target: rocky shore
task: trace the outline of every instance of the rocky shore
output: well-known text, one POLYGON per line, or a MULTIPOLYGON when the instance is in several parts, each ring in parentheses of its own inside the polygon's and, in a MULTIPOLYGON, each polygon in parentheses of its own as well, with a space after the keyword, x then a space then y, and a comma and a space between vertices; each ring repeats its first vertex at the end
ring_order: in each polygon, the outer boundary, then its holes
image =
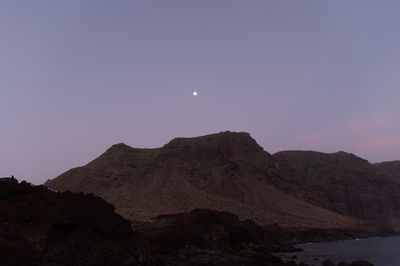
MULTIPOLYGON (((262 227, 249 220, 242 221, 235 215, 225 212, 219 212, 206 209, 197 209, 187 213, 160 216, 155 218, 153 222, 133 224, 133 228, 140 240, 138 262, 149 262, 159 265, 279 265, 312 265, 304 263, 297 264, 294 260, 284 260, 280 257, 272 254, 276 252, 289 252, 300 251, 291 245, 298 243, 311 240, 328 240, 358 237, 369 234, 364 231, 345 232, 344 230, 333 230, 327 231, 320 229, 296 230, 291 231, 283 228, 276 224, 262 227)), ((373 265, 362 261, 355 261, 349 264, 342 263, 341 265, 373 265)), ((336 265, 328 259, 323 262, 317 262, 313 265, 336 265)))

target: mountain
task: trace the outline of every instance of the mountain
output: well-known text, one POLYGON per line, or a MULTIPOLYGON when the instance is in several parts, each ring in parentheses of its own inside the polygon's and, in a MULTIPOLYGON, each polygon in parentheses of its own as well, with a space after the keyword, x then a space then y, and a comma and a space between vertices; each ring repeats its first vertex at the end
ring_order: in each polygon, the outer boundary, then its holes
POLYGON ((274 182, 280 179, 278 165, 275 159, 252 139, 248 133, 224 132, 195 138, 176 138, 161 148, 151 149, 136 149, 123 144, 114 145, 103 154, 85 166, 72 169, 52 180, 46 181, 45 186, 58 191, 90 192, 102 197, 115 206, 118 213, 130 220, 146 220, 159 215, 191 211, 196 208, 206 208, 234 213, 243 219, 251 219, 262 224, 278 223, 287 227, 299 227, 342 228, 353 227, 361 221, 344 216, 306 202, 288 194, 277 188, 274 182))
MULTIPOLYGON (((331 153, 324 153, 309 151, 283 151, 273 155, 279 167, 279 178, 274 180, 275 186, 283 191, 288 193, 295 197, 303 200, 320 207, 334 211, 341 214, 365 220, 378 222, 396 230, 400 230, 400 184, 391 180, 375 165, 369 163, 369 162, 350 153, 343 152, 331 153)), ((392 164, 385 164, 380 166, 388 173, 394 173, 392 164)))
POLYGON ((394 181, 399 182, 400 182, 400 161, 391 161, 387 162, 375 163, 374 166, 378 168, 385 176, 387 178, 394 181))

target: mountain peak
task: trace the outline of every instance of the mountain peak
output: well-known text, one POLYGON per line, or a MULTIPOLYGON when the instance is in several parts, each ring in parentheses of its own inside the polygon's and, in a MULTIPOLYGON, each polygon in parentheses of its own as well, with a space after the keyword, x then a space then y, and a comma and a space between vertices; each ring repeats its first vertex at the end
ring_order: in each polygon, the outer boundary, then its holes
POLYGON ((170 156, 202 158, 211 158, 214 156, 221 157, 242 156, 246 154, 264 152, 263 148, 257 144, 257 142, 251 137, 249 133, 243 132, 233 132, 228 131, 198 137, 188 138, 176 138, 172 140, 162 148, 165 156, 170 156))
POLYGON ((131 149, 133 148, 129 146, 124 143, 118 143, 113 145, 107 150, 113 150, 122 149, 131 148, 131 149))
POLYGON ((130 152, 136 150, 136 149, 130 146, 125 144, 126 143, 118 143, 113 145, 104 152, 103 155, 106 154, 116 154, 130 152))
POLYGON ((223 132, 212 134, 196 137, 186 138, 178 137, 180 138, 175 138, 163 147, 181 146, 184 145, 213 145, 217 144, 224 145, 222 144, 229 145, 241 145, 251 147, 255 147, 258 149, 262 149, 257 143, 250 135, 249 133, 245 132, 234 132, 227 131, 223 132))
POLYGON ((175 143, 191 141, 208 141, 226 139, 249 139, 253 140, 249 133, 245 132, 239 132, 223 131, 225 132, 221 132, 197 137, 178 137, 171 140, 167 145, 171 143, 175 143))

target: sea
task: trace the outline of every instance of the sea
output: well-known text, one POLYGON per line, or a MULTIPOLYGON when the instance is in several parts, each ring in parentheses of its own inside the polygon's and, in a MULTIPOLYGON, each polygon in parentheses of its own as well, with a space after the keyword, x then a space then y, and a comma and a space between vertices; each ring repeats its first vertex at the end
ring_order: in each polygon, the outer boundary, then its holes
POLYGON ((335 262, 337 264, 342 261, 345 261, 350 263, 355 260, 365 260, 372 263, 376 266, 400 266, 400 236, 392 236, 390 237, 378 237, 362 239, 337 241, 333 242, 309 243, 296 245, 296 246, 305 250, 303 252, 283 253, 277 253, 285 260, 293 260, 298 263, 303 262, 317 266, 322 265, 322 261, 328 258, 335 262))

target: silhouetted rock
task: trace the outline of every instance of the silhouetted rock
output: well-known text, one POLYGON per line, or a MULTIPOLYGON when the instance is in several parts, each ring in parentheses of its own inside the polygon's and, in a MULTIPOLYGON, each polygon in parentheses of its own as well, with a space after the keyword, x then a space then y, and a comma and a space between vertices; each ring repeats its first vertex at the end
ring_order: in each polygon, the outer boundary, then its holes
MULTIPOLYGON (((270 243, 269 238, 261 227, 249 220, 244 221, 240 221, 238 216, 225 212, 220 212, 204 209, 197 209, 187 213, 183 213, 156 217, 151 223, 145 223, 134 227, 139 236, 138 253, 141 260, 156 263, 167 262, 168 265, 264 265, 269 262, 272 265, 293 265, 288 263, 283 263, 279 257, 273 256, 270 252, 274 250, 276 243, 270 243)), ((285 249, 289 250, 289 246, 285 249)))
POLYGON ((356 260, 358 261, 354 261, 350 264, 353 266, 373 266, 373 264, 369 262, 362 260, 356 260))
POLYGON ((336 266, 334 262, 331 260, 329 259, 325 259, 327 260, 322 261, 322 265, 325 266, 336 266))
POLYGON ((349 266, 352 264, 342 261, 340 262, 339 262, 338 266, 349 266))
POLYGON ((1 265, 136 265, 135 246, 135 236, 130 227, 130 223, 114 213, 113 207, 100 198, 93 195, 88 195, 68 193, 55 193, 42 186, 35 187, 25 182, 19 184, 15 182, 0 183, 0 249, 1 265))

